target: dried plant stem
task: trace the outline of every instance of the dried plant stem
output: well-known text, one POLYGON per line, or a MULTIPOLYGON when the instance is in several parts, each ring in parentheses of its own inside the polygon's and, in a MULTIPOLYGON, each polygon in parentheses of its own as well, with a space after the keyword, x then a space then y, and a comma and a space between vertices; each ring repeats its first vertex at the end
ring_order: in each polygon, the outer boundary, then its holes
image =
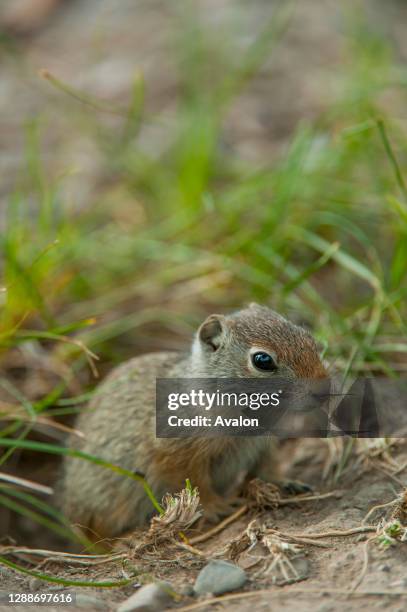
POLYGON ((192 553, 193 554, 197 555, 197 556, 206 558, 208 556, 207 555, 198 549, 186 543, 177 541, 176 543, 177 547, 181 548, 192 553))
POLYGON ((2 481, 33 490, 39 493, 42 493, 48 495, 53 495, 53 489, 49 487, 23 478, 0 472, 0 481, 2 481))
MULTIPOLYGON (((203 534, 189 539, 189 544, 195 544, 206 541, 221 531, 248 511, 248 506, 244 505, 216 526, 203 534)), ((333 491, 331 492, 319 495, 312 495, 283 498, 279 499, 277 502, 278 505, 283 505, 296 504, 305 501, 312 501, 340 495, 342 491, 333 491)), ((302 537, 307 538, 306 534, 302 534, 294 537, 302 537)))
POLYGON ((229 525, 236 520, 241 516, 246 513, 249 506, 245 505, 240 508, 234 513, 225 519, 220 523, 205 533, 188 539, 190 545, 196 544, 207 540, 216 535, 229 525))
POLYGON ((388 507, 394 505, 400 501, 397 497, 396 499, 392 500, 392 501, 385 504, 381 504, 373 506, 368 512, 362 521, 362 525, 367 522, 368 518, 377 510, 388 507))
POLYGON ((337 490, 323 494, 317 495, 310 495, 298 496, 283 498, 278 499, 277 502, 278 506, 282 505, 286 505, 302 503, 304 501, 311 501, 323 499, 331 497, 338 497, 342 496, 343 492, 338 490, 337 490))
POLYGON ((56 551, 52 551, 44 549, 31 549, 27 547, 9 546, 2 548, 0 547, 1 554, 5 554, 9 553, 13 554, 24 553, 47 557, 52 555, 56 557, 71 559, 99 559, 112 560, 123 557, 123 553, 109 554, 96 554, 94 555, 86 553, 81 554, 56 551))
POLYGON ((366 541, 363 549, 364 555, 363 565, 362 568, 361 572, 359 576, 355 581, 350 590, 352 592, 354 592, 361 583, 367 571, 369 559, 369 554, 368 549, 369 543, 375 539, 376 535, 370 538, 366 541))
POLYGON ((53 551, 42 549, 31 549, 26 547, 8 546, 0 549, 1 554, 4 555, 10 554, 17 557, 26 558, 29 556, 35 556, 44 557, 46 561, 63 562, 84 565, 91 565, 111 562, 127 558, 124 553, 110 554, 98 554, 94 555, 88 554, 77 554, 57 551, 53 551))
POLYGON ((188 612, 202 608, 211 605, 222 604, 223 602, 249 598, 264 595, 268 597, 297 594, 298 595, 309 595, 307 594, 321 595, 327 593, 334 595, 340 595, 357 597, 378 596, 407 597, 407 591, 384 590, 370 591, 363 591, 353 592, 343 589, 330 589, 325 587, 304 589, 290 587, 286 589, 265 589, 254 591, 232 594, 221 597, 216 597, 209 599, 177 609, 177 612, 188 612))
POLYGON ((272 533, 284 539, 288 539, 300 544, 311 545, 324 548, 330 548, 330 545, 320 542, 312 540, 314 539, 309 538, 305 535, 292 535, 287 533, 283 533, 277 530, 267 530, 267 533, 272 533))
POLYGON ((297 538, 314 539, 330 537, 343 537, 350 536, 355 534, 376 531, 376 527, 371 525, 365 525, 365 526, 354 528, 347 530, 336 530, 324 532, 316 533, 305 533, 295 534, 283 533, 273 530, 269 530, 272 532, 278 533, 280 536, 285 537, 297 538))
POLYGON ((375 461, 374 465, 375 469, 382 473, 395 482, 400 486, 404 487, 405 483, 400 479, 396 476, 394 472, 390 472, 384 468, 379 465, 375 461))
POLYGON ((393 475, 399 474, 400 472, 405 471, 403 470, 407 468, 407 461, 406 461, 393 472, 393 475))

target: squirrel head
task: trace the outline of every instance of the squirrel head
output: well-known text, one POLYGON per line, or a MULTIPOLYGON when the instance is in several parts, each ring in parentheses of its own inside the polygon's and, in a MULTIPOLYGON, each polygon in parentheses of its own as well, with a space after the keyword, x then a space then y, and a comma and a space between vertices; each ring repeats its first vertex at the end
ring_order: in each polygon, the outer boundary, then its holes
POLYGON ((310 333, 289 321, 269 308, 251 303, 250 306, 228 315, 211 314, 200 326, 194 340, 191 355, 193 376, 206 377, 269 377, 275 375, 286 378, 325 378, 327 373, 320 359, 316 343, 310 333))

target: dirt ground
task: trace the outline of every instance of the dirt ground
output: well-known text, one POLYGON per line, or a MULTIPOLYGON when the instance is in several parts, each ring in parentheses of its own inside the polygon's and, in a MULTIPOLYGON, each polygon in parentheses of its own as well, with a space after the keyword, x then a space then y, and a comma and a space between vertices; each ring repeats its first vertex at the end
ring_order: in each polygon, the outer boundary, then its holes
MULTIPOLYGON (((396 506, 376 510, 363 522, 368 512, 377 505, 391 502, 402 492, 407 466, 407 444, 398 442, 391 450, 391 458, 395 463, 390 466, 384 455, 371 450, 364 455, 356 454, 349 465, 356 466, 356 456, 364 457, 357 468, 346 468, 337 485, 323 483, 321 475, 328 456, 326 441, 304 440, 300 442, 289 441, 284 444, 281 453, 285 460, 288 476, 299 476, 313 486, 314 494, 337 493, 320 499, 294 503, 295 498, 290 498, 292 503, 264 511, 252 509, 207 541, 194 545, 202 554, 159 545, 155 550, 146 550, 137 555, 134 551, 141 536, 117 544, 118 549, 124 552, 125 559, 84 568, 71 561, 42 561, 40 569, 56 576, 75 580, 116 581, 128 577, 130 571, 137 567, 141 582, 157 579, 168 580, 176 591, 185 592, 187 585, 192 585, 200 570, 211 557, 231 559, 245 569, 249 578, 244 590, 216 605, 216 609, 247 611, 254 607, 258 610, 276 609, 327 612, 341 609, 358 610, 362 604, 370 609, 404 610, 407 602, 407 548, 401 541, 384 549, 377 539, 368 540, 377 535, 373 530, 363 531, 363 525, 378 525, 382 517, 389 519, 396 506), (225 547, 235 540, 239 540, 254 517, 259 525, 266 525, 284 534, 283 541, 289 541, 288 533, 313 538, 313 544, 300 544, 293 563, 299 574, 298 578, 289 573, 288 582, 277 568, 266 573, 271 558, 259 544, 249 552, 247 541, 237 555, 226 552, 225 547), (314 534, 355 530, 353 534, 316 539, 314 534), (257 555, 268 557, 266 562, 255 563, 257 555), (405 468, 394 476, 396 465, 405 468)), ((72 609, 99 609, 114 610, 116 605, 135 591, 136 579, 133 585, 112 589, 75 588, 79 604, 72 609)), ((24 577, 2 568, 1 591, 59 592, 61 587, 49 586, 36 579, 24 577)), ((174 607, 184 609, 212 609, 214 604, 206 600, 184 596, 174 607)), ((197 534, 192 528, 186 535, 191 539, 197 534)), ((30 557, 19 553, 19 562, 30 557)))
MULTIPOLYGON (((162 0, 121 0, 120 5, 112 0, 65 1, 46 26, 18 41, 23 58, 10 54, 2 57, 0 91, 0 129, 2 136, 2 172, 4 179, 0 188, 0 220, 5 199, 20 173, 24 136, 23 126, 34 114, 41 113, 45 125, 44 162, 51 172, 57 173, 69 167, 79 168, 65 184, 74 206, 83 207, 102 188, 106 179, 99 151, 89 134, 71 132, 68 114, 61 112, 61 95, 38 76, 38 70, 45 68, 63 80, 92 94, 116 102, 128 100, 131 80, 136 68, 144 72, 147 84, 147 103, 151 111, 163 113, 161 127, 147 126, 141 136, 147 148, 157 147, 170 127, 177 96, 177 70, 168 51, 174 41, 176 21, 170 4, 162 0)), ((300 3, 284 43, 284 53, 277 54, 236 101, 227 119, 227 145, 236 149, 242 157, 251 160, 273 159, 286 144, 298 119, 317 116, 336 94, 338 85, 333 77, 343 42, 338 24, 336 3, 319 0, 300 3)), ((363 605, 370 610, 384 608, 403 611, 407 604, 407 547, 400 543, 382 550, 376 541, 366 542, 375 532, 317 539, 327 547, 305 544, 301 550, 303 580, 280 586, 276 585, 274 572, 254 577, 259 568, 245 551, 234 560, 245 568, 250 578, 239 598, 228 599, 216 605, 217 609, 243 611, 276 609, 327 612, 340 609, 357 610, 363 605), (350 590, 360 576, 361 581, 354 592, 350 590), (368 562, 363 576, 367 546, 368 562), (258 590, 256 595, 244 596, 258 590)), ((309 440, 286 443, 283 452, 288 475, 309 483, 321 494, 337 490, 341 495, 286 505, 259 514, 259 520, 286 534, 302 534, 359 528, 368 511, 374 506, 393 501, 406 485, 406 469, 392 476, 398 467, 385 462, 380 456, 344 473, 335 485, 322 479, 322 471, 328 457, 328 446, 324 441, 309 440)), ((127 577, 129 568, 137 567, 144 581, 150 578, 168 580, 176 590, 194 582, 196 575, 206 561, 243 533, 253 516, 249 514, 241 517, 214 537, 197 546, 202 555, 183 550, 162 552, 158 563, 156 555, 133 559, 131 549, 126 549, 127 562, 82 567, 72 563, 47 560, 40 569, 57 576, 77 580, 121 580, 127 577)), ((386 11, 379 11, 379 1, 368 3, 371 16, 397 43, 400 56, 407 57, 407 41, 402 28, 407 12, 407 5, 396 1, 386 2, 386 11)), ((134 585, 113 589, 76 588, 80 605, 74 609, 111 609, 135 591, 134 585)), ((39 591, 58 589, 0 566, 0 591, 5 592, 39 591)), ((252 3, 239 2, 240 17, 246 24, 247 39, 276 3, 258 0, 252 3)), ((211 28, 215 7, 217 20, 227 20, 232 9, 232 0, 200 0, 197 4, 203 21, 211 28)), ((213 604, 191 598, 185 597, 174 607, 206 610, 213 609, 213 604)), ((391 450, 391 456, 401 468, 407 462, 407 443, 400 443, 391 450)), ((368 524, 377 525, 384 513, 391 514, 391 507, 373 514, 368 524)), ((31 545, 39 545, 42 534, 38 531, 31 536, 31 545)), ((16 560, 21 564, 27 556, 21 553, 16 560)))

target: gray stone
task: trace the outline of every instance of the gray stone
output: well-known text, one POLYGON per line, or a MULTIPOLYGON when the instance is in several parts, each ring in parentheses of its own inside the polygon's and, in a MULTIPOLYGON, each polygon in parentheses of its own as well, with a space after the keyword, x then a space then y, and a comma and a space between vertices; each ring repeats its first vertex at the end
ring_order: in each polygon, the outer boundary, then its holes
POLYGON ((42 580, 38 578, 34 577, 29 580, 29 590, 32 591, 36 591, 40 589, 41 588, 45 588, 46 584, 43 580, 42 580))
POLYGON ((379 570, 380 570, 384 572, 390 572, 391 570, 391 566, 387 564, 383 564, 379 566, 379 570))
POLYGON ((273 576, 273 581, 275 584, 282 585, 288 584, 308 579, 310 571, 310 565, 307 559, 303 557, 296 557, 291 560, 291 564, 296 572, 294 573, 290 571, 288 580, 281 570, 277 568, 273 576))
POLYGON ((66 589, 66 587, 62 585, 54 585, 46 587, 46 590, 52 592, 57 592, 62 591, 66 589))
POLYGON ((88 595, 81 593, 76 593, 76 605, 89 608, 93 610, 107 610, 109 607, 107 603, 101 599, 94 596, 88 595))
POLYGON ((116 612, 130 612, 134 611, 141 612, 159 612, 171 604, 172 600, 172 596, 171 594, 172 588, 170 584, 165 582, 149 583, 142 587, 135 593, 119 605, 116 612))
POLYGON ((193 586, 189 584, 185 584, 187 585, 184 585, 178 589, 177 590, 180 594, 188 597, 192 597, 196 594, 195 593, 193 586))
POLYGON ((310 564, 307 558, 300 557, 292 560, 291 562, 295 569, 298 575, 298 580, 304 580, 308 578, 310 573, 310 564))
POLYGON ((211 593, 218 595, 241 588, 247 580, 247 576, 244 570, 234 564, 220 560, 212 560, 199 573, 194 586, 194 589, 197 594, 211 593))

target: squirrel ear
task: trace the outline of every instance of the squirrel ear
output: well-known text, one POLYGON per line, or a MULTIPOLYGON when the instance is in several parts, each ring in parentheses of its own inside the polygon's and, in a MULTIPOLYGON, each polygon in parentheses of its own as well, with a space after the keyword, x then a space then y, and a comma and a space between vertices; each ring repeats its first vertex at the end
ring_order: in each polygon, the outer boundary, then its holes
POLYGON ((198 337, 200 341, 205 347, 209 348, 213 351, 216 351, 223 343, 226 337, 227 327, 225 317, 222 315, 212 314, 203 322, 198 331, 198 337))

